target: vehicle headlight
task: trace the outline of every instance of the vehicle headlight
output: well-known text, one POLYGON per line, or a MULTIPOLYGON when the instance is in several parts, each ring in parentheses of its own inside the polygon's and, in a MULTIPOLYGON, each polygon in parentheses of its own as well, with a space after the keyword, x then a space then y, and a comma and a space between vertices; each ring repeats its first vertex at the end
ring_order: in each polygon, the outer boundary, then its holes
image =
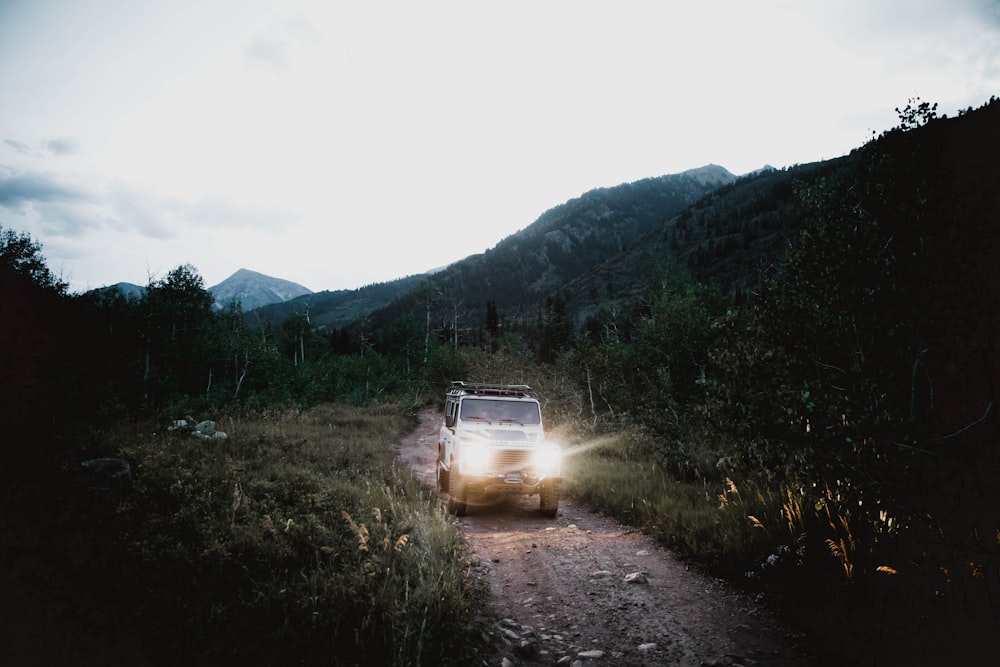
POLYGON ((467 444, 463 449, 463 468, 466 471, 479 472, 485 471, 489 464, 491 457, 489 448, 482 444, 467 444))
POLYGON ((561 462, 561 450, 557 447, 546 447, 536 451, 534 458, 534 464, 537 471, 541 473, 559 473, 561 462))

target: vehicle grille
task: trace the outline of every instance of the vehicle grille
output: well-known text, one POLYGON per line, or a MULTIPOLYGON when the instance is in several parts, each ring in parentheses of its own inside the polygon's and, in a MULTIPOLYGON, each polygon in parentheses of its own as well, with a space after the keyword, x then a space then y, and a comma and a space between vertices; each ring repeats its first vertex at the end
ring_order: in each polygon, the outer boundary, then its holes
POLYGON ((495 471, 502 473, 518 471, 523 469, 529 465, 532 453, 531 450, 495 450, 491 468, 495 471))

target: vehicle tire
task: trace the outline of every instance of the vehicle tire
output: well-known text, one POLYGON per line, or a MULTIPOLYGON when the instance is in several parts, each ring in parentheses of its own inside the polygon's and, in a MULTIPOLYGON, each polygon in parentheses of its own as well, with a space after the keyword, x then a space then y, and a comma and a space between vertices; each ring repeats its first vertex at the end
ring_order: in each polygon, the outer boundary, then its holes
POLYGON ((449 492, 450 475, 450 471, 443 468, 442 462, 438 460, 436 465, 437 481, 440 491, 445 493, 449 492))
POLYGON ((466 515, 467 510, 466 493, 465 485, 460 478, 456 474, 455 479, 451 480, 450 485, 448 507, 448 511, 460 517, 466 515))
POLYGON ((552 483, 543 484, 539 494, 540 500, 540 513, 543 517, 552 518, 556 517, 558 509, 560 493, 560 487, 557 481, 552 483))

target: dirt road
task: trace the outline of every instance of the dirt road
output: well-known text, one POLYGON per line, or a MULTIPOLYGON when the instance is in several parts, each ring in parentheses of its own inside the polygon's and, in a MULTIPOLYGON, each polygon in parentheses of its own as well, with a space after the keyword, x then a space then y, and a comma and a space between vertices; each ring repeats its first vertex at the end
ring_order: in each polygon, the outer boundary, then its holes
MULTIPOLYGON (((471 575, 488 584, 495 603, 496 624, 487 629, 498 654, 483 657, 483 665, 792 665, 810 664, 795 636, 783 628, 765 611, 724 584, 691 570, 646 536, 564 497, 555 520, 539 516, 537 495, 529 498, 514 497, 487 504, 470 504, 468 514, 457 521, 475 554, 471 575)), ((419 427, 401 442, 400 454, 429 485, 434 485, 437 433, 442 419, 436 411, 423 411, 419 427)))

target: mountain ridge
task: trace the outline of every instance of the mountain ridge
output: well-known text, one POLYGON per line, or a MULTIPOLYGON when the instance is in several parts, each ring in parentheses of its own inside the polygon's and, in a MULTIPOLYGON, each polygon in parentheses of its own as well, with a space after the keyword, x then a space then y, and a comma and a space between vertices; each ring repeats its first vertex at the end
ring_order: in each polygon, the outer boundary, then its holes
MULTIPOLYGON (((270 276, 247 269, 241 268, 219 283, 206 289, 214 298, 213 306, 214 310, 221 310, 235 302, 239 302, 244 310, 250 310, 277 303, 282 303, 305 295, 314 294, 311 290, 291 281, 270 276)), ((120 282, 113 285, 94 289, 88 292, 104 294, 116 293, 128 299, 141 299, 146 295, 147 287, 127 282, 120 282)))
MULTIPOLYGON (((545 211, 530 225, 506 237, 483 253, 469 256, 428 277, 425 286, 442 301, 451 303, 452 320, 460 318, 458 311, 467 311, 469 321, 479 318, 471 312, 484 308, 488 301, 512 319, 535 317, 536 307, 555 291, 568 284, 608 258, 629 248, 642 237, 714 190, 735 182, 738 178, 721 166, 710 164, 683 172, 652 177, 608 187, 595 188, 545 211)), ((384 308, 371 313, 377 325, 386 325, 404 312, 419 310, 420 293, 403 294, 384 308)), ((339 322, 333 326, 345 326, 348 322, 339 322)))
MULTIPOLYGON (((237 301, 246 312, 270 308, 274 311, 261 313, 265 319, 280 320, 297 310, 307 310, 317 317, 319 326, 346 326, 357 316, 386 306, 412 283, 447 272, 454 266, 486 254, 512 239, 525 239, 547 225, 554 227, 546 232, 545 243, 536 253, 539 261, 547 264, 549 247, 555 252, 566 253, 572 252, 574 244, 582 243, 593 234, 592 225, 615 215, 608 206, 591 213, 589 225, 568 226, 562 213, 568 207, 578 206, 589 207, 592 200, 599 200, 624 188, 633 188, 652 183, 667 183, 687 180, 703 188, 713 188, 733 182, 738 178, 724 167, 710 163, 677 173, 646 178, 613 186, 594 188, 577 197, 548 209, 531 224, 501 240, 491 249, 479 255, 471 255, 443 267, 437 267, 415 276, 405 276, 351 290, 327 289, 315 292, 299 284, 242 267, 224 280, 206 289, 215 298, 214 308, 220 310, 237 301), (288 303, 294 304, 291 308, 281 306, 288 303), (373 296, 370 304, 367 296, 373 296)), ((542 291, 563 282, 559 275, 542 273, 529 284, 534 291, 542 291)), ((141 298, 146 288, 124 282, 104 289, 113 289, 130 298, 141 298)), ((617 241, 622 244, 634 235, 627 232, 617 241)))

